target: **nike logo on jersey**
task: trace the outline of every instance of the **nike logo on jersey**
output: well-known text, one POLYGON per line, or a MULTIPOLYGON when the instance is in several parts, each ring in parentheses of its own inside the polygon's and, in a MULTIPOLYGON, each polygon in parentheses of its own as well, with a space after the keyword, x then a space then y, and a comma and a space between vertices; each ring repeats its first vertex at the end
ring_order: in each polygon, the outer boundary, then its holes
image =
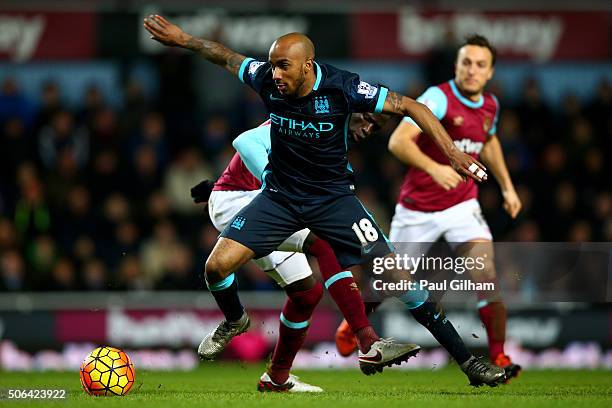
POLYGON ((364 253, 365 254, 370 254, 376 245, 377 244, 372 244, 370 245, 361 247, 364 253))
POLYGON ((284 99, 282 98, 278 98, 270 94, 269 97, 271 101, 284 101, 284 99))

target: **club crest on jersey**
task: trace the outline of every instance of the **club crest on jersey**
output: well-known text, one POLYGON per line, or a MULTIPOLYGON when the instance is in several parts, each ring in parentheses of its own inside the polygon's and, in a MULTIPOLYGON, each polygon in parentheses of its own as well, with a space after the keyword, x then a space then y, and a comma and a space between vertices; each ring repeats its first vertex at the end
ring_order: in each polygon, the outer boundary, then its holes
POLYGON ((458 115, 453 118, 453 125, 457 127, 462 126, 463 122, 464 124, 464 119, 462 116, 458 115))
POLYGON ((488 133, 491 128, 491 122, 492 122, 490 117, 485 117, 483 124, 483 130, 488 133))
POLYGON ((327 98, 327 96, 321 96, 319 97, 315 97, 314 104, 315 110, 315 114, 321 114, 330 113, 330 107, 329 102, 327 98))
POLYGON ((246 222, 246 218, 241 216, 237 216, 232 222, 230 226, 235 229, 240 230, 243 228, 246 222))

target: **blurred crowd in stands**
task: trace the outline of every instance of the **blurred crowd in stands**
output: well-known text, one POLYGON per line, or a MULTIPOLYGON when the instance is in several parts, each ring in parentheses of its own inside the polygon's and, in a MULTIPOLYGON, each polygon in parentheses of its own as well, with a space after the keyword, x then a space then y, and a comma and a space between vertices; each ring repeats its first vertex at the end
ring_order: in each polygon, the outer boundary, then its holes
MULTIPOLYGON (((138 82, 126 81, 121 109, 110 106, 94 83, 84 91, 80 106, 65 105, 60 87, 52 81, 45 84, 37 101, 26 98, 15 80, 7 76, 0 84, 0 291, 130 290, 135 289, 202 290, 201 271, 218 234, 209 220, 204 207, 193 204, 188 190, 199 181, 219 176, 233 153, 230 141, 241 132, 265 119, 265 112, 257 97, 247 88, 234 111, 199 112, 195 97, 181 87, 162 83, 156 100, 147 100, 138 82)), ((612 86, 602 81, 592 99, 585 103, 568 94, 556 110, 543 101, 536 81, 525 82, 521 99, 512 104, 505 102, 501 86, 491 84, 503 105, 498 130, 508 165, 525 208, 516 221, 511 220, 502 209, 502 196, 492 179, 481 188, 481 205, 497 241, 612 241, 611 163, 604 158, 612 152, 612 86)), ((350 160, 357 175, 358 193, 384 229, 388 228, 405 167, 386 152, 388 134, 393 130, 392 124, 370 139, 353 146, 350 160)), ((239 275, 241 290, 273 289, 273 283, 253 265, 247 265, 239 275)), ((408 92, 414 98, 425 88, 413 84, 408 92)))

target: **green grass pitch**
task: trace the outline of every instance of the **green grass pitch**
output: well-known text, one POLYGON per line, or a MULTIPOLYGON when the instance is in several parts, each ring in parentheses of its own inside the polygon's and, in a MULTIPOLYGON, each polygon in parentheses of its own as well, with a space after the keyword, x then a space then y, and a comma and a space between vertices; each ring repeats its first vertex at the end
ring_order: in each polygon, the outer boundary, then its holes
POLYGON ((0 406, 10 407, 51 405, 59 407, 138 407, 143 408, 213 406, 246 408, 251 407, 361 407, 375 408, 390 407, 512 407, 607 407, 612 406, 612 371, 527 371, 511 384, 495 388, 483 387, 475 389, 467 385, 466 379, 455 365, 441 370, 419 371, 388 370, 375 376, 366 377, 357 370, 338 370, 316 371, 296 370, 296 374, 307 382, 324 387, 325 394, 260 394, 255 390, 257 381, 264 369, 264 365, 206 364, 192 372, 150 372, 137 370, 135 384, 130 394, 124 397, 92 397, 85 394, 80 387, 78 371, 57 373, 52 372, 24 373, 0 372, 0 389, 39 388, 43 389, 60 388, 68 390, 67 399, 63 401, 0 401, 0 406))

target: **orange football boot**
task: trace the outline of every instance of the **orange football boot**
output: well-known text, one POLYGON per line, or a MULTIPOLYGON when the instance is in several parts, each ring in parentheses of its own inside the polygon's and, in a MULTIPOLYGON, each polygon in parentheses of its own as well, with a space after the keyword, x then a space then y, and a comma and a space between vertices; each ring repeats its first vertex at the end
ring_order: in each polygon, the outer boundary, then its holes
POLYGON ((494 364, 504 369, 506 376, 506 384, 509 384, 510 379, 518 377, 522 369, 520 365, 515 364, 511 361, 510 357, 500 352, 494 361, 494 364))
POLYGON ((358 347, 357 341, 351 329, 346 320, 343 320, 337 329, 335 336, 335 341, 337 349, 340 355, 344 357, 348 357, 356 351, 358 347))

